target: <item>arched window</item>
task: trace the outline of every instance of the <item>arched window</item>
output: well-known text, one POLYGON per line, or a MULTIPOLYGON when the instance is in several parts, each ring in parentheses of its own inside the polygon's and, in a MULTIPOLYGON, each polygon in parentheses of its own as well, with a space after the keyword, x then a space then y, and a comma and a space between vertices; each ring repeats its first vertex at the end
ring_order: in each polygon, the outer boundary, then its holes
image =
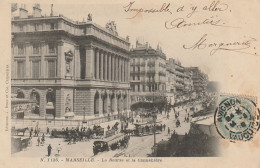
POLYGON ((51 89, 49 89, 46 95, 46 114, 52 114, 55 118, 55 94, 53 90, 51 89))
POLYGON ((107 97, 107 93, 105 93, 103 97, 103 114, 106 114, 107 112, 107 104, 108 106, 107 102, 108 98, 107 97))
POLYGON ((115 105, 116 97, 115 99, 115 94, 113 93, 111 97, 111 113, 115 112, 116 111, 115 107, 116 109, 115 105))
POLYGON ((16 98, 17 97, 18 98, 24 98, 25 97, 23 92, 22 91, 18 91, 17 94, 16 98))
POLYGON ((33 90, 30 96, 30 99, 34 101, 35 103, 35 104, 32 109, 33 109, 32 112, 32 113, 36 114, 40 114, 40 109, 39 111, 40 105, 40 96, 38 92, 34 91, 33 90))
POLYGON ((99 94, 97 91, 94 97, 94 115, 97 116, 99 115, 99 94))

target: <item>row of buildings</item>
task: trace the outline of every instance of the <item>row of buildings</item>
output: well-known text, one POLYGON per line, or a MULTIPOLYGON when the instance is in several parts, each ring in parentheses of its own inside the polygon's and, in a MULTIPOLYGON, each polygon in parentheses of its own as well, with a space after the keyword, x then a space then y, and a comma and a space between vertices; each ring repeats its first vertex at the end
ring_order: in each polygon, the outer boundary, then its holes
POLYGON ((140 101, 151 101, 151 97, 152 97, 164 94, 168 98, 168 102, 172 105, 177 102, 181 102, 186 100, 195 99, 201 97, 204 93, 206 89, 208 82, 208 76, 204 73, 197 67, 186 67, 182 66, 180 61, 172 58, 167 59, 166 55, 162 51, 158 44, 157 49, 153 49, 148 43, 144 44, 140 44, 137 40, 136 43, 136 47, 130 50, 130 75, 131 79, 130 83, 131 87, 131 104, 140 101))
MULTIPOLYGON (((71 20, 62 15, 54 15, 52 9, 49 16, 42 16, 40 5, 34 5, 32 14, 22 5, 17 16, 12 16, 12 39, 11 43, 12 51, 12 56, 11 60, 12 68, 12 92, 17 99, 26 99, 35 102, 35 106, 25 108, 32 108, 26 115, 38 117, 56 117, 61 118, 70 113, 76 116, 87 116, 96 117, 121 114, 128 116, 131 104, 140 101, 140 95, 144 98, 151 93, 159 92, 167 95, 173 103, 175 99, 195 91, 200 92, 205 87, 208 77, 197 68, 185 68, 177 61, 173 59, 167 60, 165 55, 159 47, 156 50, 145 44, 136 43, 136 48, 130 49, 129 37, 124 38, 120 37, 117 32, 115 23, 113 21, 107 23, 105 28, 93 23, 91 14, 88 15, 87 21, 80 22, 71 20)), ((21 107, 17 107, 14 111, 18 112, 21 107)))

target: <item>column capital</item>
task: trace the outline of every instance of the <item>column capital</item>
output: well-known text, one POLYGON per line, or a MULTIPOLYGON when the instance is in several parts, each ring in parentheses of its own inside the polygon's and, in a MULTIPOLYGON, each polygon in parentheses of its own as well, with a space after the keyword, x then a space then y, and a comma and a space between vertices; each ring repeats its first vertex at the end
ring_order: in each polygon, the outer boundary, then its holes
POLYGON ((85 47, 84 45, 85 49, 90 49, 94 50, 98 47, 91 45, 85 45, 85 47))

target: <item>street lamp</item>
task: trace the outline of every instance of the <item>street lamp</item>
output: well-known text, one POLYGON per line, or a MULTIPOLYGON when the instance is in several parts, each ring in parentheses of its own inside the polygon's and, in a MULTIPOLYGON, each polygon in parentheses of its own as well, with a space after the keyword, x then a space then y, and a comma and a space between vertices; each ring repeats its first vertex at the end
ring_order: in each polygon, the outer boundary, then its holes
POLYGON ((154 129, 153 127, 154 130, 154 147, 156 144, 156 113, 154 110, 153 115, 154 129))

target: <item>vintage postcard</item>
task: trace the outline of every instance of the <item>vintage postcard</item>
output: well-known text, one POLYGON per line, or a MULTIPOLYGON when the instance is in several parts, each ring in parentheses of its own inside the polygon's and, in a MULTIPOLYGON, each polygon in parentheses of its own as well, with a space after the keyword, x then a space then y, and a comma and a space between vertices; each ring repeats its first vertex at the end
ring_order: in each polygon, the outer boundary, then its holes
POLYGON ((108 1, 104 0, 46 1, 11 1, 5 0, 0 2, 1 32, 1 56, 0 60, 1 92, 0 166, 5 168, 34 167, 155 167, 247 167, 256 168, 260 166, 259 100, 260 94, 260 0, 254 0, 122 0, 108 1))

